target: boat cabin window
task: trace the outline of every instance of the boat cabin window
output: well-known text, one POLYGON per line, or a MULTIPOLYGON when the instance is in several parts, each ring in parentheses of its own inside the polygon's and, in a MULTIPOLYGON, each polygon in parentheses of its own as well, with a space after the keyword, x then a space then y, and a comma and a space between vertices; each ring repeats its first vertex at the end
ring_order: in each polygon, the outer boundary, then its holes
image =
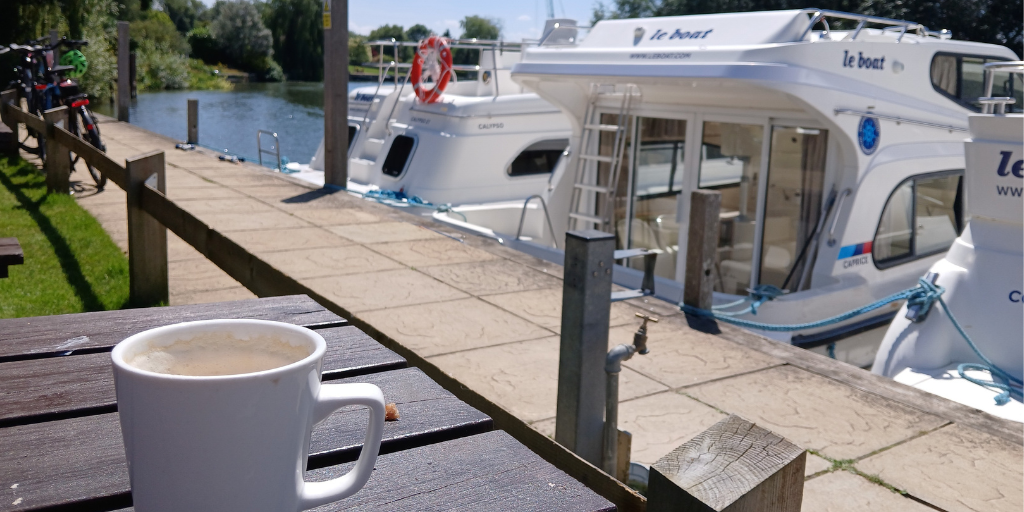
POLYGON ((507 169, 507 174, 513 177, 552 173, 569 144, 569 139, 552 139, 538 142, 530 145, 517 156, 507 169))
POLYGON ((382 172, 388 176, 399 177, 405 170, 415 145, 415 138, 405 135, 398 135, 394 139, 382 167, 382 172))
MULTIPOLYGON (((984 85, 984 63, 1006 61, 1001 58, 944 53, 937 53, 932 60, 930 73, 933 86, 939 93, 967 108, 977 112, 981 110, 976 100, 985 94, 984 85)), ((994 73, 994 85, 992 95, 996 97, 1013 97, 1018 101, 1007 108, 1013 112, 1021 112, 1024 105, 1024 89, 1021 82, 1020 76, 1006 71, 994 73)))
POLYGON ((718 260, 715 266, 714 290, 731 294, 745 295, 751 281, 757 213, 757 197, 764 133, 762 125, 741 124, 704 121, 700 160, 699 187, 721 191, 721 206, 718 251, 718 260))
POLYGON ((354 125, 348 125, 348 147, 350 148, 354 141, 358 130, 358 126, 354 125))
POLYGON ((883 211, 872 246, 872 254, 877 268, 882 269, 923 257, 946 251, 963 228, 962 171, 954 171, 916 176, 903 181, 890 196, 883 211))

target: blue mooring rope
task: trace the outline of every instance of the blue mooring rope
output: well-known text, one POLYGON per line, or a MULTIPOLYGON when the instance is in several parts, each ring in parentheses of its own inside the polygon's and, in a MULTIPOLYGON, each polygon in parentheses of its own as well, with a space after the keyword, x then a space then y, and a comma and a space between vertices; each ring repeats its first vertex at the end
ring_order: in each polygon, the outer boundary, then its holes
POLYGON ((921 311, 926 311, 937 301, 958 332, 984 364, 966 363, 958 365, 958 372, 961 378, 980 386, 997 389, 1002 392, 994 398, 997 405, 1005 405, 1009 400, 1012 387, 1008 384, 996 382, 996 377, 1020 386, 1024 383, 997 366, 986 357, 982 353, 952 314, 941 296, 945 291, 944 287, 933 284, 924 278, 920 278, 917 286, 901 291, 862 307, 822 320, 799 324, 769 324, 734 317, 746 313, 756 314, 757 306, 782 294, 782 290, 770 285, 760 286, 751 291, 750 297, 731 303, 714 307, 710 310, 701 309, 684 304, 680 304, 681 311, 696 316, 712 318, 746 328, 776 332, 795 331, 820 327, 844 321, 880 308, 888 304, 901 300, 906 300, 908 307, 918 305, 921 311), (988 371, 993 377, 993 381, 984 381, 970 377, 965 374, 965 370, 975 370, 988 371), (719 311, 722 309, 739 305, 749 299, 752 305, 741 311, 719 311))

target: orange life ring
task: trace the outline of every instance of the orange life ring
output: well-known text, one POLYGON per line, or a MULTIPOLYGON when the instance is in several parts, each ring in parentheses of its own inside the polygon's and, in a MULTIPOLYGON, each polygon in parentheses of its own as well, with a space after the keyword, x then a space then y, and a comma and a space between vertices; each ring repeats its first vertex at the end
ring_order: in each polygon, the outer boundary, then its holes
POLYGON ((421 102, 426 103, 435 103, 439 100, 451 77, 453 65, 449 39, 438 36, 432 36, 421 41, 414 57, 410 74, 414 91, 421 102), (428 79, 432 79, 434 85, 428 88, 426 83, 428 79))

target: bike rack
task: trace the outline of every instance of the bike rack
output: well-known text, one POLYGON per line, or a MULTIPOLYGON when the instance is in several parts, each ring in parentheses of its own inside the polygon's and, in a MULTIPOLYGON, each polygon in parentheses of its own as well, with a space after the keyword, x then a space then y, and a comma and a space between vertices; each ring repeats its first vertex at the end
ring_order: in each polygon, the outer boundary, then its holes
POLYGON ((277 162, 277 170, 282 171, 282 165, 280 151, 278 133, 265 130, 258 130, 257 137, 258 157, 260 166, 262 166, 262 155, 265 153, 272 154, 276 154, 277 162), (261 144, 261 139, 264 134, 272 136, 274 140, 273 151, 269 150, 263 150, 261 144))

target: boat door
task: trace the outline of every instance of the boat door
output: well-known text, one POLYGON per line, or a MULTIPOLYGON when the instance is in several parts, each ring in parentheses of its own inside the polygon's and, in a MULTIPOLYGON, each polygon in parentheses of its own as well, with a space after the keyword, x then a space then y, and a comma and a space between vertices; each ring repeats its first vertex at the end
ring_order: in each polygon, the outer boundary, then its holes
POLYGON ((618 198, 615 207, 615 230, 620 248, 648 248, 660 251, 655 274, 677 282, 683 282, 690 192, 699 188, 719 191, 722 195, 717 262, 715 268, 715 291, 738 295, 761 283, 794 290, 806 289, 815 255, 811 242, 822 212, 828 138, 826 129, 808 127, 810 123, 783 123, 765 119, 699 114, 675 118, 647 117, 639 114, 634 118, 624 157, 628 158, 629 172, 621 173, 618 198))

